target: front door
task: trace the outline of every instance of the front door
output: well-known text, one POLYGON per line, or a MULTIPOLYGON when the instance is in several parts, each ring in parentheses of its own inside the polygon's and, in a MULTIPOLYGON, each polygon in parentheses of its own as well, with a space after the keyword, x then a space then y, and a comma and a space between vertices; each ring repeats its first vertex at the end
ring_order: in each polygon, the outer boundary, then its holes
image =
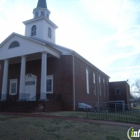
POLYGON ((26 75, 25 84, 25 98, 30 101, 35 101, 36 99, 36 90, 37 76, 36 76, 32 74, 28 74, 26 75))

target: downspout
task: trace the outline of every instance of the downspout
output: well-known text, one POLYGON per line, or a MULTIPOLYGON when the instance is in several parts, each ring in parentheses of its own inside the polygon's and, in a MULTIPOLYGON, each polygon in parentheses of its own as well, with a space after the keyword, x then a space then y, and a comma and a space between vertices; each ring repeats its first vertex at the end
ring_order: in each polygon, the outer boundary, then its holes
POLYGON ((74 52, 73 53, 72 57, 73 55, 73 109, 75 112, 75 65, 74 52))

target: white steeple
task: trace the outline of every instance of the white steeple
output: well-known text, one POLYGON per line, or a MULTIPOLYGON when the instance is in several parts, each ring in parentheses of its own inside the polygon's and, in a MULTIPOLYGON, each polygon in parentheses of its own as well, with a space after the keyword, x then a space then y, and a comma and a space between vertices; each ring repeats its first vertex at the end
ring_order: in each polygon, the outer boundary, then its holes
POLYGON ((33 19, 25 21, 26 22, 22 22, 24 23, 26 27, 25 28, 25 36, 26 36, 30 37, 29 36, 40 39, 45 40, 50 42, 55 43, 55 29, 59 28, 49 19, 50 13, 51 12, 47 9, 47 5, 46 0, 38 0, 38 2, 37 6, 33 11, 33 17, 34 15, 33 19))

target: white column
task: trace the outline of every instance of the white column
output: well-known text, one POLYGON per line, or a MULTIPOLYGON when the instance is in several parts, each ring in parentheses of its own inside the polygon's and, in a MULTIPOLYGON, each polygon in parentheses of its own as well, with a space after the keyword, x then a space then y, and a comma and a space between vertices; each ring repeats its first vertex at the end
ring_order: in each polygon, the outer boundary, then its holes
POLYGON ((41 69, 41 82, 40 95, 40 100, 46 100, 46 93, 47 93, 46 89, 46 85, 47 71, 47 53, 45 52, 43 52, 42 55, 41 69))
POLYGON ((22 56, 21 63, 20 77, 20 81, 19 92, 19 100, 22 99, 22 94, 26 93, 25 92, 25 79, 26 65, 26 56, 22 56))
POLYGON ((8 77, 8 68, 9 62, 7 58, 4 62, 4 66, 3 75, 2 88, 2 95, 1 100, 6 100, 7 95, 7 91, 8 77))

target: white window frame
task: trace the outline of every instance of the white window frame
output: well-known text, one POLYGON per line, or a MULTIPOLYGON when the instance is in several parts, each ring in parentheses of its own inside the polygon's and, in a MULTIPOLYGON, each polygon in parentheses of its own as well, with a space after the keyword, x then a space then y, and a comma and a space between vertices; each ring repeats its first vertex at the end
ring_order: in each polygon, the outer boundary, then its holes
POLYGON ((89 94, 89 71, 86 67, 86 84, 87 94, 89 94))
POLYGON ((51 88, 52 90, 51 91, 47 91, 47 88, 46 91, 47 93, 52 94, 53 92, 53 77, 55 76, 51 75, 47 75, 46 82, 46 89, 47 87, 47 80, 51 80, 51 85, 52 83, 51 88))
POLYGON ((9 95, 16 95, 17 93, 18 81, 17 79, 11 79, 9 80, 10 82, 9 95), (11 88, 12 84, 12 83, 16 83, 16 92, 15 93, 11 93, 12 91, 11 92, 12 88, 11 90, 12 86, 11 88))

